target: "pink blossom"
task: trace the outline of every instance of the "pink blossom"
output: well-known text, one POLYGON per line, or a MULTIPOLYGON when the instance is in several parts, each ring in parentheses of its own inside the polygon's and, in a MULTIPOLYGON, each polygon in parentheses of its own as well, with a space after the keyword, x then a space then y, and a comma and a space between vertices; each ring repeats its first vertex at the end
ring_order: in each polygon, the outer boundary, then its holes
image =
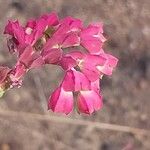
POLYGON ((31 46, 27 46, 24 50, 20 55, 19 60, 18 58, 18 63, 22 63, 25 67, 27 69, 35 68, 40 67, 44 64, 44 61, 42 57, 38 52, 34 52, 33 48, 31 46))
POLYGON ((52 37, 50 38, 49 38, 44 47, 43 50, 53 48, 66 48, 74 46, 79 46, 80 44, 80 38, 78 33, 79 33, 82 27, 82 22, 81 20, 70 17, 68 17, 66 18, 62 20, 61 20, 54 33, 52 37))
POLYGON ((62 86, 66 91, 72 91, 74 92, 82 90, 87 90, 91 89, 90 81, 88 79, 84 74, 80 72, 73 69, 74 70, 71 70, 67 71, 63 81, 62 86))
POLYGON ((29 20, 26 25, 25 27, 21 26, 18 21, 12 22, 14 21, 9 21, 5 28, 4 33, 4 34, 8 34, 12 36, 10 37, 12 38, 8 39, 8 46, 10 50, 14 52, 18 52, 24 47, 26 47, 26 45, 30 45, 32 46, 41 38, 42 38, 44 31, 46 31, 46 29, 51 28, 53 29, 53 27, 57 26, 59 22, 57 15, 55 13, 51 13, 51 14, 44 15, 38 19, 36 20, 29 20), (13 49, 14 47, 14 51, 13 49))
POLYGON ((35 20, 29 20, 27 23, 25 28, 26 38, 27 43, 30 44, 34 45, 36 43, 38 39, 42 37, 44 32, 47 30, 45 29, 54 29, 54 27, 58 25, 59 21, 58 16, 54 13, 50 13, 52 14, 46 14, 40 17, 39 19, 35 20))
POLYGON ((70 56, 63 55, 59 62, 58 61, 58 65, 59 65, 65 70, 70 70, 70 69, 75 67, 76 65, 77 67, 77 61, 70 56))
POLYGON ((95 111, 100 110, 98 109, 102 108, 102 97, 96 92, 92 90, 88 91, 80 91, 77 98, 77 104, 79 113, 91 114, 92 113, 95 111))
POLYGON ((58 87, 52 94, 49 99, 48 108, 49 109, 50 109, 55 112, 69 114, 73 109, 73 93, 69 91, 65 91, 62 87, 58 87))
POLYGON ((8 23, 5 28, 4 33, 4 34, 8 34, 11 35, 11 38, 9 38, 7 44, 8 42, 8 47, 11 52, 19 52, 18 46, 19 47, 21 48, 25 46, 25 35, 24 28, 20 25, 18 21, 13 21, 15 22, 11 21, 8 21, 8 23))
POLYGON ((57 26, 59 23, 59 19, 56 13, 54 12, 52 13, 46 14, 40 17, 40 19, 39 18, 38 22, 42 22, 39 20, 43 19, 45 20, 45 24, 48 26, 57 26))
POLYGON ((100 23, 95 23, 97 24, 92 24, 85 28, 83 28, 80 34, 81 42, 82 46, 86 48, 90 53, 96 53, 100 51, 103 45, 103 44, 106 40, 103 35, 103 25, 100 23))
POLYGON ((4 34, 8 34, 10 36, 7 42, 8 47, 10 52, 17 52, 17 58, 16 63, 12 69, 5 67, 0 67, 0 84, 7 88, 5 90, 0 87, 0 97, 8 88, 19 87, 22 85, 22 81, 26 73, 30 70, 39 67, 39 68, 46 64, 51 64, 61 66, 65 72, 65 74, 61 84, 59 86, 52 94, 49 99, 48 104, 48 109, 51 109, 52 111, 61 113, 68 114, 73 110, 73 105, 75 102, 78 112, 81 113, 90 114, 102 108, 102 99, 100 85, 100 81, 103 75, 111 75, 118 62, 117 58, 111 55, 106 53, 103 49, 103 45, 106 40, 103 34, 103 23, 93 23, 84 28, 83 22, 79 19, 74 18, 70 16, 60 20, 55 12, 50 14, 46 14, 37 19, 30 19, 24 27, 17 21, 9 21, 5 28, 4 34))
POLYGON ((100 55, 102 56, 102 57, 106 59, 106 60, 105 64, 101 66, 102 65, 99 65, 96 67, 100 73, 108 75, 112 75, 112 72, 113 70, 116 66, 118 62, 118 59, 115 57, 109 54, 104 53, 100 55))
MULTIPOLYGON (((70 113, 73 108, 72 108, 70 108, 70 103, 73 104, 73 93, 77 92, 76 93, 77 97, 74 96, 74 101, 76 101, 77 105, 79 113, 83 113, 90 114, 97 110, 99 110, 102 106, 102 96, 101 98, 99 91, 100 93, 99 85, 98 81, 93 82, 90 82, 86 76, 80 72, 73 69, 74 70, 71 70, 67 71, 65 76, 60 87, 55 90, 49 100, 49 109, 51 109, 55 112, 59 112, 68 114, 69 113, 70 113), (70 101, 67 99, 70 98, 70 101), (62 94, 61 92, 62 90, 62 94), (69 112, 68 109, 69 108, 69 112)), ((71 106, 72 107, 74 106, 72 105, 71 106)))
POLYGON ((43 50, 41 54, 43 59, 44 60, 46 64, 57 64, 60 60, 62 56, 63 51, 61 50, 63 49, 57 48, 51 48, 49 49, 43 50))
POLYGON ((60 62, 60 67, 61 65, 63 69, 71 69, 71 67, 77 68, 78 69, 87 76, 89 80, 94 81, 101 77, 103 74, 110 75, 111 75, 113 70, 116 66, 118 61, 118 59, 113 56, 109 54, 103 53, 98 54, 100 55, 90 54, 85 54, 81 52, 75 51, 74 51, 65 55, 60 62), (72 57, 72 61, 71 59, 72 57))
POLYGON ((44 46, 43 50, 50 48, 65 48, 75 46, 79 46, 80 44, 80 40, 79 35, 75 32, 70 32, 70 30, 69 26, 64 25, 66 24, 61 24, 63 25, 60 25, 56 31, 50 39, 48 39, 48 40, 44 46))
POLYGON ((60 21, 61 26, 63 23, 64 25, 69 27, 69 30, 67 31, 72 32, 79 32, 83 27, 83 22, 79 19, 74 18, 70 16, 65 18, 61 20, 60 21))
POLYGON ((8 23, 5 28, 4 33, 4 34, 8 34, 15 38, 16 40, 17 38, 18 43, 22 43, 20 44, 24 43, 24 36, 25 38, 24 28, 20 25, 18 21, 13 21, 15 22, 11 21, 8 21, 8 23))

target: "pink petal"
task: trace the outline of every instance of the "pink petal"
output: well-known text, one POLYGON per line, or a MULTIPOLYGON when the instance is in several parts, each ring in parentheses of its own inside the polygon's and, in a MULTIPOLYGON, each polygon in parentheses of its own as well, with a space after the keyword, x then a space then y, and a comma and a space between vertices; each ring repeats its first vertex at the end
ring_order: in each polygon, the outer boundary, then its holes
POLYGON ((109 65, 105 65, 103 66, 97 66, 98 71, 103 74, 108 75, 112 75, 113 68, 108 66, 109 65))
POLYGON ((33 54, 31 60, 30 60, 28 65, 30 69, 37 68, 38 68, 45 64, 44 60, 43 60, 42 56, 41 56, 37 54, 33 54))
POLYGON ((100 80, 99 79, 95 80, 97 81, 91 82, 91 89, 99 94, 100 94, 100 80))
POLYGON ((61 60, 59 61, 58 65, 60 65, 64 70, 68 70, 76 66, 77 64, 75 60, 71 57, 70 56, 66 57, 68 56, 63 56, 61 60))
POLYGON ((64 24, 60 24, 55 33, 54 36, 64 35, 64 34, 68 33, 69 29, 70 29, 69 26, 70 25, 64 24))
POLYGON ((90 64, 92 69, 94 67, 92 66, 100 65, 104 65, 107 59, 108 58, 103 57, 103 55, 95 55, 87 54, 84 59, 84 63, 85 65, 90 66, 90 64))
POLYGON ((29 45, 29 43, 33 45, 35 44, 38 39, 42 37, 43 34, 47 27, 51 28, 52 27, 58 24, 59 20, 58 22, 58 18, 56 14, 54 13, 50 13, 52 14, 48 14, 44 15, 35 21, 36 20, 29 20, 26 26, 26 31, 28 31, 28 29, 31 29, 32 32, 31 33, 26 35, 26 41, 29 45))
POLYGON ((44 18, 46 21, 49 27, 50 26, 54 26, 58 25, 59 21, 59 19, 56 13, 52 13, 44 15, 40 18, 44 18))
POLYGON ((63 80, 62 85, 63 89, 66 91, 75 91, 75 77, 72 70, 68 70, 70 71, 67 71, 63 80))
POLYGON ((5 28, 4 33, 4 34, 8 34, 11 35, 16 38, 19 43, 20 44, 24 44, 25 39, 25 35, 24 28, 20 25, 18 21, 13 22, 9 21, 5 28))
POLYGON ((103 45, 103 42, 97 38, 95 37, 88 37, 84 39, 81 39, 81 43, 83 47, 87 49, 89 52, 95 54, 93 53, 98 53, 101 49, 103 45))
POLYGON ((97 35, 99 32, 99 27, 91 25, 87 26, 89 27, 84 28, 81 32, 80 36, 82 37, 80 38, 87 38, 85 37, 90 36, 97 35))
POLYGON ((86 90, 87 90, 91 89, 90 82, 86 76, 82 73, 78 71, 74 70, 73 69, 73 73, 75 78, 75 91, 86 90))
POLYGON ((70 70, 68 71, 67 71, 64 79, 62 84, 63 88, 67 91, 77 91, 84 90, 88 90, 92 87, 90 87, 90 82, 85 75, 78 71, 74 70, 70 70))
POLYGON ((96 93, 98 92, 92 91, 81 91, 78 96, 77 100, 77 104, 79 112, 82 113, 90 114, 94 112, 95 111, 99 110, 102 106, 102 97, 98 94, 96 93))
POLYGON ((33 48, 31 46, 27 46, 21 54, 20 53, 19 61, 25 64, 27 64, 31 58, 31 57, 33 53, 33 48))
POLYGON ((88 36, 96 36, 97 34, 97 37, 101 38, 99 37, 103 32, 103 24, 99 22, 100 23, 93 23, 88 26, 89 27, 84 28, 81 32, 81 38, 84 38, 88 36))
POLYGON ((109 54, 105 54, 107 55, 107 64, 109 64, 109 66, 114 67, 112 68, 116 67, 117 63, 118 63, 118 59, 115 57, 109 54))
POLYGON ((62 46, 64 48, 75 46, 79 46, 80 44, 80 39, 78 35, 74 33, 70 33, 72 34, 68 34, 64 40, 62 46))
POLYGON ((19 26, 19 22, 17 21, 12 22, 12 21, 9 20, 7 25, 6 25, 4 30, 4 34, 9 34, 13 36, 14 36, 14 29, 12 28, 17 28, 15 27, 19 26))
POLYGON ((78 50, 70 52, 63 56, 59 63, 59 64, 64 70, 68 70, 72 68, 77 66, 79 62, 80 61, 84 58, 84 54, 78 50))
POLYGON ((106 58, 106 61, 104 65, 97 65, 97 67, 98 71, 104 74, 108 75, 112 75, 112 72, 113 70, 116 66, 118 62, 118 59, 115 57, 109 54, 104 53, 99 55, 101 55, 101 56, 106 58))
POLYGON ((103 23, 101 22, 94 22, 96 23, 92 23, 88 26, 91 27, 97 27, 98 29, 98 33, 103 33, 103 23))
POLYGON ((45 50, 42 52, 42 56, 45 62, 45 63, 50 64, 54 64, 58 63, 62 56, 62 50, 59 48, 52 48, 54 49, 49 49, 45 50))
POLYGON ((101 49, 103 45, 103 44, 106 40, 102 34, 103 32, 103 28, 102 30, 103 26, 99 23, 95 23, 97 24, 92 24, 82 30, 80 34, 81 40, 81 42, 82 46, 86 48, 90 53, 95 54, 93 53, 98 53, 101 49))
POLYGON ((27 68, 30 69, 28 68, 32 69, 30 68, 35 68, 40 67, 45 63, 42 57, 43 56, 41 56, 36 52, 35 54, 32 47, 31 46, 27 46, 24 50, 20 56, 19 61, 21 63, 27 68))
POLYGON ((79 31, 83 26, 83 24, 81 20, 79 19, 73 18, 69 16, 70 17, 67 17, 61 20, 60 23, 63 24, 69 25, 70 29, 68 30, 73 31, 79 31))
POLYGON ((60 87, 58 88, 54 91, 49 99, 48 105, 48 109, 50 109, 54 112, 69 114, 72 111, 73 107, 73 96, 72 92, 68 92, 64 91, 64 89, 60 87))
POLYGON ((99 79, 100 76, 98 71, 97 70, 93 68, 93 70, 88 69, 88 67, 86 67, 82 69, 82 71, 89 80, 93 82, 94 81, 98 79, 99 79))
POLYGON ((26 28, 31 27, 29 28, 34 29, 36 26, 36 20, 31 19, 27 21, 26 28))
POLYGON ((85 57, 81 66, 81 71, 87 76, 90 81, 94 81, 98 79, 99 79, 100 75, 99 72, 96 67, 99 65, 101 65, 101 66, 105 64, 106 60, 107 59, 101 56, 88 54, 85 56, 85 57))
POLYGON ((74 50, 66 54, 66 56, 70 56, 75 60, 80 60, 84 59, 85 55, 85 53, 84 55, 81 51, 77 50, 74 50))

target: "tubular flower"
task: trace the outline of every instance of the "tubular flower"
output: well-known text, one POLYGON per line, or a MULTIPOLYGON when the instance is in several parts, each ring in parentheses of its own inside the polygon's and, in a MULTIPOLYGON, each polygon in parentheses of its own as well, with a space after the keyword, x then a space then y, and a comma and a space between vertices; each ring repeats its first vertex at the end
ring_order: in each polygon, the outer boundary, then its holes
POLYGON ((94 91, 92 90, 88 90, 90 91, 80 91, 77 98, 77 104, 79 113, 91 114, 92 113, 95 111, 99 110, 102 106, 102 99, 100 95, 94 91))
POLYGON ((97 110, 99 110, 102 106, 102 98, 100 95, 99 84, 92 82, 90 82, 86 76, 82 73, 73 69, 68 71, 67 71, 65 76, 60 87, 53 93, 49 100, 49 109, 51 109, 55 112, 66 113, 72 112, 71 111, 73 108, 73 104, 69 110, 69 112, 68 111, 68 105, 70 106, 70 102, 71 104, 73 103, 73 97, 75 102, 74 103, 76 103, 78 108, 77 109, 79 113, 83 113, 90 114, 97 110), (60 106, 59 108, 60 101, 66 104, 60 106), (71 102, 70 101, 65 98, 71 97, 70 98, 71 102), (52 96, 56 94, 58 96, 52 96), (62 91, 63 92, 58 92, 58 91, 62 91), (52 103, 56 102, 55 103, 55 104, 52 103), (67 101, 65 102, 62 101, 67 101))
POLYGON ((96 54, 88 54, 90 53, 85 54, 81 52, 77 51, 72 51, 64 56, 60 62, 60 64, 59 64, 63 69, 67 70, 71 68, 72 67, 76 68, 86 75, 87 76, 89 80, 94 81, 101 77, 105 74, 106 75, 111 75, 113 70, 116 66, 118 61, 118 59, 113 56, 109 54, 104 53, 96 54))
POLYGON ((13 48, 14 47, 17 49, 11 49, 14 53, 15 51, 19 52, 21 48, 23 48, 27 45, 31 45, 32 47, 35 43, 36 47, 40 41, 45 40, 44 37, 45 36, 48 34, 53 34, 50 32, 53 32, 50 30, 54 30, 53 28, 58 25, 58 18, 56 14, 54 13, 50 14, 49 14, 41 16, 39 19, 35 20, 29 20, 26 25, 25 27, 21 26, 18 21, 9 21, 5 28, 4 33, 4 34, 8 34, 11 36, 9 40, 11 41, 11 46, 9 45, 7 46, 13 48), (50 33, 46 33, 49 31, 50 33), (12 46, 13 44, 15 45, 13 46, 12 46))
POLYGON ((87 49, 90 53, 96 53, 100 51, 103 45, 103 44, 106 40, 103 35, 103 25, 101 23, 97 23, 95 24, 91 24, 87 27, 83 28, 80 34, 81 40, 81 45, 87 49))
POLYGON ((49 101, 48 106, 49 109, 52 109, 52 111, 60 113, 68 114, 72 111, 73 107, 73 93, 69 91, 65 91, 62 87, 58 87, 52 94, 49 101))
POLYGON ((106 53, 103 49, 104 42, 107 41, 103 35, 103 24, 98 22, 99 23, 92 23, 88 26, 84 26, 81 20, 69 16, 63 19, 59 19, 56 13, 53 13, 44 15, 37 19, 31 19, 23 26, 17 21, 9 21, 5 28, 4 33, 8 35, 7 43, 10 53, 17 53, 17 57, 16 64, 12 68, 0 66, 0 97, 4 94, 6 90, 16 87, 20 87, 22 85, 22 81, 25 75, 28 71, 38 67, 39 68, 45 65, 49 65, 49 64, 61 66, 65 74, 63 80, 59 86, 54 91, 49 98, 48 103, 48 109, 50 109, 54 112, 69 114, 73 109, 75 103, 76 110, 80 113, 90 114, 102 108, 102 104, 103 105, 100 87, 100 81, 103 75, 111 75, 118 62, 117 58, 111 55, 106 53))

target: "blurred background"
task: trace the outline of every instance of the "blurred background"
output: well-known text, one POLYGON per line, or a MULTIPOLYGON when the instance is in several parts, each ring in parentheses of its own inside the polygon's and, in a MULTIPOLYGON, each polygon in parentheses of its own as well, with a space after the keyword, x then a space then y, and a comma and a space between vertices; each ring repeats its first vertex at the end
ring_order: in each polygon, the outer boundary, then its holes
MULTIPOLYGON (((9 54, 6 44, 6 36, 3 35, 3 31, 8 19, 16 20, 17 19, 23 23, 24 23, 30 18, 36 18, 45 13, 53 11, 57 12, 60 18, 71 16, 79 18, 83 20, 87 24, 93 21, 102 21, 104 24, 105 35, 108 40, 105 45, 106 52, 113 54, 119 58, 119 64, 112 77, 104 77, 101 84, 104 103, 103 109, 95 113, 91 116, 80 115, 74 112, 65 118, 78 119, 85 121, 114 124, 139 128, 150 130, 150 43, 150 0, 65 0, 0 0, 0 65, 5 64, 12 66, 15 62, 14 57, 9 54)), ((51 93, 58 84, 62 77, 62 73, 59 67, 53 66, 47 66, 39 70, 34 70, 28 73, 24 81, 24 85, 19 89, 15 89, 8 91, 0 101, 0 150, 150 150, 150 137, 141 135, 110 130, 99 129, 91 126, 86 126, 79 124, 74 120, 77 123, 68 123, 67 121, 63 120, 64 116, 55 114, 51 112, 47 112, 47 99, 51 93), (38 117, 31 114, 47 114, 51 119, 42 118, 42 116, 38 117), (28 115, 25 113, 31 113, 28 115)))

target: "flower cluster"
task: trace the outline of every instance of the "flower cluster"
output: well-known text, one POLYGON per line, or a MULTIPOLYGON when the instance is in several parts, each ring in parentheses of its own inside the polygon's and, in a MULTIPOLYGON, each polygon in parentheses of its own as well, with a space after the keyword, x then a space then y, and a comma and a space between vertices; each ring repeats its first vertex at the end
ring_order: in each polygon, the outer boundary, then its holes
POLYGON ((98 110, 102 107, 102 98, 100 88, 100 81, 103 75, 111 75, 113 70, 117 66, 118 59, 111 55, 104 52, 103 45, 106 40, 103 34, 103 27, 102 23, 94 23, 87 26, 84 26, 82 21, 78 19, 70 17, 67 17, 63 19, 59 19, 55 13, 52 13, 41 16, 39 19, 33 20, 29 20, 24 27, 17 21, 9 21, 5 28, 4 34, 8 34, 7 44, 10 52, 17 54, 17 60, 16 65, 12 68, 1 66, 0 69, 0 96, 7 90, 14 87, 20 87, 22 84, 22 80, 24 76, 29 70, 34 68, 41 67, 46 64, 51 64, 60 66, 64 70, 65 74, 61 84, 54 91, 50 97, 48 101, 48 108, 55 112, 63 113, 68 114, 73 110, 73 104, 77 108, 78 113, 83 113, 90 114, 98 110))

